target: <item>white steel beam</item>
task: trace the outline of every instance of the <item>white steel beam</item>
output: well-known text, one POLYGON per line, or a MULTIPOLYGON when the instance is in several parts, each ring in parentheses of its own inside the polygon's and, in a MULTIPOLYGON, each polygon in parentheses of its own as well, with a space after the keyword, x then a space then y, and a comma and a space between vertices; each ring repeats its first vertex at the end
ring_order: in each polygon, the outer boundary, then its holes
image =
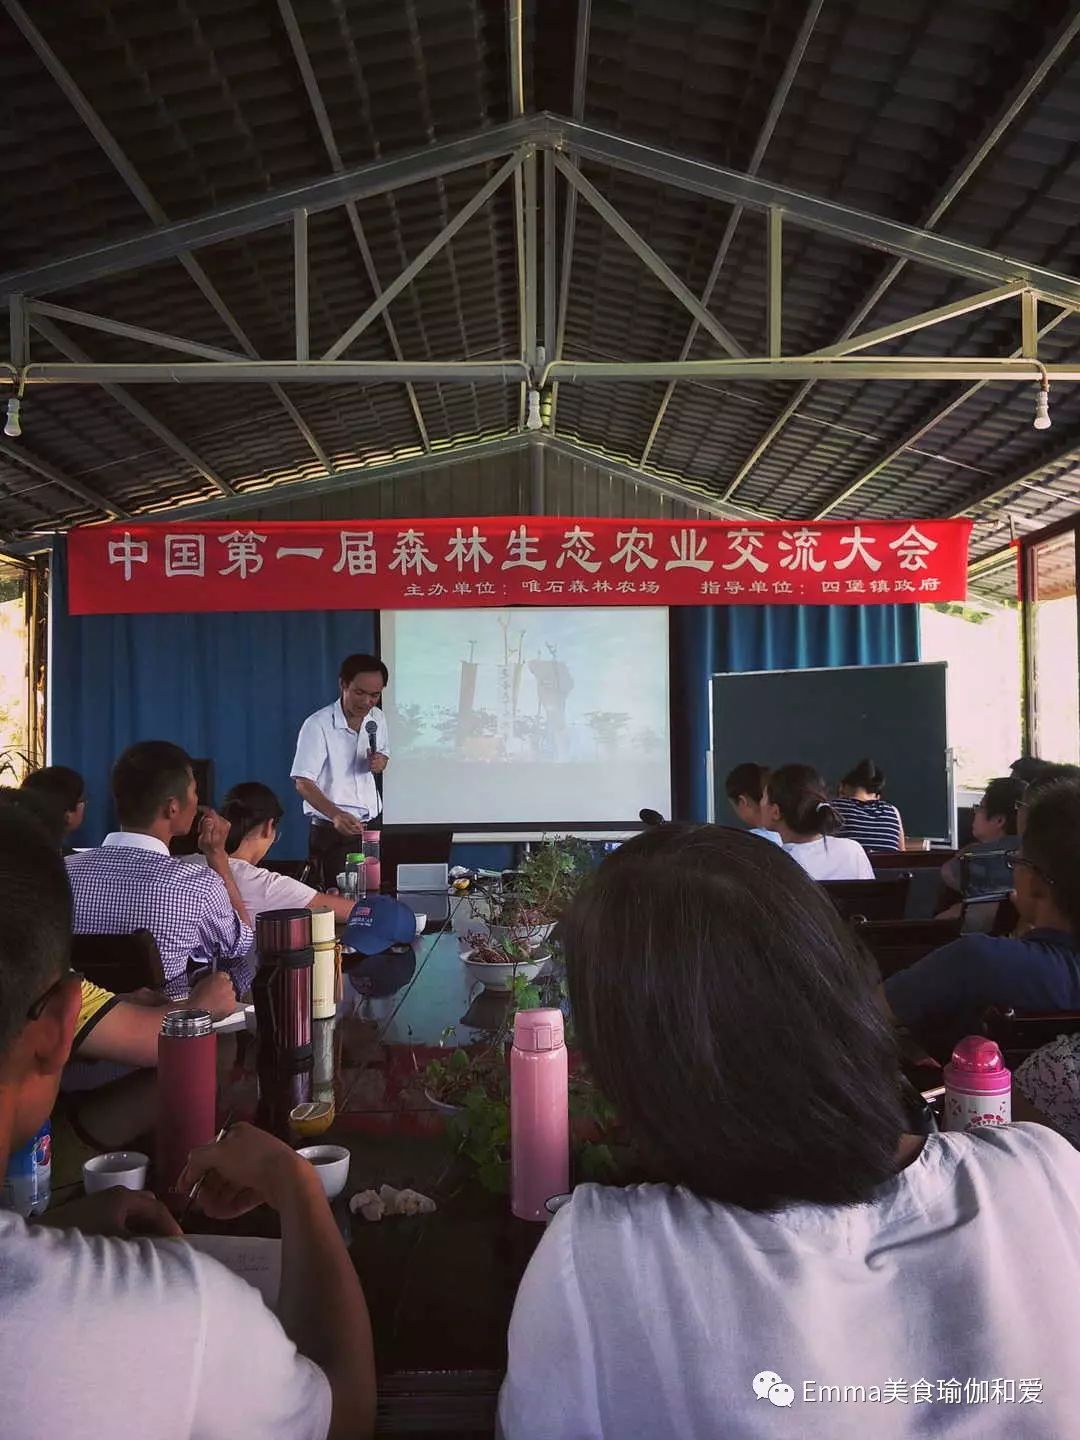
MULTIPOLYGON (((732 378, 777 381, 806 379, 833 380, 1037 382, 1044 372, 1055 382, 1080 381, 1080 361, 1046 364, 1021 357, 830 357, 822 360, 807 356, 761 357, 746 356, 702 361, 620 362, 559 361, 547 364, 539 377, 534 377, 525 362, 512 359, 488 361, 270 361, 143 363, 97 363, 86 358, 70 363, 33 362, 24 372, 28 387, 40 384, 97 384, 364 383, 431 381, 473 384, 486 381, 510 384, 537 381, 542 386, 551 383, 690 381, 732 378)), ((16 372, 5 366, 0 382, 14 383, 16 372)), ((45 333, 45 320, 34 324, 45 333)))
POLYGON ((1008 284, 965 297, 933 309, 849 338, 810 353, 816 358, 838 357, 853 354, 876 345, 997 304, 1026 292, 1018 284, 1008 284))
MULTIPOLYGON (((760 167, 818 20, 824 0, 810 0, 757 138, 747 169, 748 174, 755 175, 760 167)), ((744 205, 736 205, 729 217, 707 281, 700 297, 702 305, 708 306, 745 209, 744 205)), ((644 465, 654 444, 674 392, 674 383, 670 383, 664 393, 639 460, 640 465, 644 465)), ((691 325, 679 357, 682 361, 688 358, 698 331, 696 322, 691 325)))
MULTIPOLYGON (((334 173, 340 176, 345 169, 316 76, 290 0, 277 0, 279 10, 316 123, 334 173)), ((382 287, 359 215, 355 201, 350 200, 345 203, 346 214, 358 248, 366 275, 376 299, 382 294, 382 287)), ((423 449, 430 450, 430 440, 415 388, 409 383, 406 390, 423 449)), ((390 313, 386 310, 381 318, 394 355, 399 362, 405 359, 390 313)))
MULTIPOLYGON (((990 122, 978 144, 945 184, 923 221, 923 229, 933 230, 1042 86, 1051 71, 1065 55, 1080 32, 1080 10, 1076 10, 1064 20, 1048 42, 1035 66, 1006 98, 995 119, 990 122)), ((811 392, 812 382, 801 387, 771 424, 726 489, 725 496, 730 497, 752 471, 758 461, 797 413, 811 392)), ((840 338, 845 340, 862 325, 905 268, 907 261, 900 259, 893 263, 867 294, 845 326, 840 338)))
POLYGON ((50 463, 38 457, 21 442, 17 443, 0 437, 0 455, 17 465, 41 476, 49 482, 111 518, 122 519, 130 518, 129 512, 108 499, 95 490, 61 471, 50 463))
MULTIPOLYGON (((106 394, 153 434, 169 449, 223 494, 233 494, 232 487, 225 481, 184 442, 114 381, 98 380, 106 394)), ((68 355, 73 370, 88 369, 92 371, 97 368, 87 355, 49 320, 38 314, 32 317, 33 327, 61 353, 68 355)), ((226 362, 203 362, 212 370, 226 362)), ((118 366, 108 368, 139 368, 118 366)), ((160 368, 167 371, 170 367, 166 365, 160 368)))
MULTIPOLYGON (((877 475, 914 447, 934 428, 981 390, 990 381, 980 379, 938 410, 930 415, 911 431, 894 447, 832 496, 815 518, 824 518, 855 494, 877 475)), ((1036 340, 1050 333, 1073 312, 1062 309, 1036 334, 1036 340)), ((1018 359, 1023 355, 1022 347, 1014 351, 1011 358, 1018 359)))
POLYGON ((523 156, 519 151, 510 157, 387 287, 382 293, 348 328, 321 357, 323 361, 335 361, 374 320, 380 316, 392 302, 487 202, 507 178, 519 169, 523 156))
POLYGON ((723 325, 702 306, 695 295, 638 233, 583 175, 573 163, 557 152, 554 163, 570 184, 590 205, 638 258, 683 305, 730 356, 744 355, 743 349, 723 325))
POLYGON ((56 320, 79 327, 132 339, 145 344, 214 360, 241 360, 246 357, 242 353, 207 345, 170 334, 129 324, 80 310, 35 299, 28 306, 30 314, 56 320))

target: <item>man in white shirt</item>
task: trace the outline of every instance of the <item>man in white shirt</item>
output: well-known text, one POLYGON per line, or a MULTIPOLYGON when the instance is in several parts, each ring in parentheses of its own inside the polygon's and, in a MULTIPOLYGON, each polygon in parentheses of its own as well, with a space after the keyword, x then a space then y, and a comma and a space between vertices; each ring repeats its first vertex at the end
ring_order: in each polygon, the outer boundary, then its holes
POLYGON ((373 655, 362 653, 347 656, 340 667, 338 700, 307 717, 300 730, 291 774, 309 820, 309 854, 321 874, 322 889, 336 886, 336 876, 345 868, 345 856, 355 849, 363 830, 381 826, 381 777, 389 761, 388 727, 380 704, 389 673, 384 663, 373 655))
MULTIPOLYGON (((152 1195, 112 1190, 48 1213, 41 1223, 29 1224, 14 1212, 0 1212, 0 1386, 4 1440, 36 1440, 48 1434, 71 1440, 219 1440, 248 1434, 264 1440, 320 1440, 371 1435, 374 1416, 374 1371, 370 1330, 363 1295, 315 1171, 287 1146, 249 1125, 237 1125, 219 1145, 193 1152, 183 1179, 189 1186, 205 1174, 198 1204, 209 1214, 224 1219, 264 1202, 279 1211, 282 1239, 282 1282, 276 1317, 251 1286, 185 1244, 174 1221, 152 1195)), ((0 1173, 13 1153, 35 1135, 51 1111, 80 1010, 80 977, 70 969, 71 903, 63 863, 33 819, 8 810, 0 818, 0 1173)))

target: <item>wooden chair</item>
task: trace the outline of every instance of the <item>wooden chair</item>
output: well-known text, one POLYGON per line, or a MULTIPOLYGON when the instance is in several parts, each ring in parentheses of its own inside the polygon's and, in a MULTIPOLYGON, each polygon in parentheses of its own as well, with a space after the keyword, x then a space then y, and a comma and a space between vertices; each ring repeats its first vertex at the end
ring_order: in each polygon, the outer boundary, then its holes
POLYGON ((960 917, 947 919, 870 921, 857 917, 852 923, 856 934, 868 948, 877 962, 882 980, 914 964, 926 955, 958 938, 961 933, 960 917))
POLYGON ((882 870, 904 869, 911 870, 938 869, 957 853, 952 850, 906 851, 878 851, 868 850, 875 871, 882 870))
POLYGON ((961 925, 963 933, 996 936, 1011 935, 1019 922, 1019 916, 1009 891, 992 895, 972 897, 961 903, 961 925))
POLYGON ((1017 1011, 1011 1008, 994 1008, 987 1012, 984 1023, 984 1032, 999 1045, 1009 1068, 1013 1069, 1037 1049, 1063 1034, 1071 1035, 1080 1032, 1080 1011, 1045 1012, 1017 1011))
POLYGON ((72 944, 72 966, 91 982, 115 993, 126 993, 145 987, 157 990, 164 989, 164 974, 159 948, 150 930, 140 929, 128 934, 75 934, 72 944))
POLYGON ((900 920, 904 917, 912 876, 909 870, 867 880, 837 880, 820 882, 822 887, 844 918, 850 920, 858 916, 870 921, 900 920))

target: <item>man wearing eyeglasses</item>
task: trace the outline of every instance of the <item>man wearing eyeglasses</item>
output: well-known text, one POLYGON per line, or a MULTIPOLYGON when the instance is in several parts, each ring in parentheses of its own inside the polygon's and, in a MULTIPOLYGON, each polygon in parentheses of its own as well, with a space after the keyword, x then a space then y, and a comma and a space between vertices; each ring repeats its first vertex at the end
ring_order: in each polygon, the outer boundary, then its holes
POLYGON ((1031 802, 1021 848, 1010 854, 1016 909, 1027 928, 1022 938, 967 934, 886 980, 881 991, 893 1019, 924 1037, 931 1026, 958 1037, 978 1028, 985 1011, 991 1006, 1011 1007, 1019 1011, 1070 1011, 1080 1009, 1080 780, 1062 780, 1040 789, 1031 802))
POLYGON ((309 854, 320 873, 322 890, 336 885, 336 876, 345 869, 345 856, 357 848, 362 831, 380 827, 382 810, 381 777, 389 761, 389 742, 386 721, 380 702, 389 677, 386 665, 373 654, 360 653, 347 656, 340 666, 338 699, 308 717, 300 729, 291 774, 309 820, 309 854))

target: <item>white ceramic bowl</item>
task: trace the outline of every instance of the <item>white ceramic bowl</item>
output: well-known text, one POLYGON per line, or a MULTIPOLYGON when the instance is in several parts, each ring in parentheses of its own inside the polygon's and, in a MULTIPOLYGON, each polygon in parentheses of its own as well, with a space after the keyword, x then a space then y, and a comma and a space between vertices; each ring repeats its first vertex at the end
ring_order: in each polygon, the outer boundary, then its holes
POLYGON ((348 1178, 351 1156, 349 1151, 343 1147, 334 1145, 313 1145, 300 1148, 297 1153, 313 1165, 328 1199, 332 1200, 338 1196, 344 1188, 348 1178))
POLYGON ((83 1164, 83 1180, 86 1193, 91 1194, 113 1188, 124 1188, 132 1190, 141 1190, 145 1188, 149 1157, 144 1153, 132 1151, 118 1151, 95 1156, 83 1164))
POLYGON ((534 980, 547 962, 547 956, 542 956, 533 961, 523 962, 489 963, 472 959, 472 949, 461 950, 460 958, 467 974, 472 982, 481 981, 486 989, 499 992, 509 992, 515 973, 529 981, 534 980))

